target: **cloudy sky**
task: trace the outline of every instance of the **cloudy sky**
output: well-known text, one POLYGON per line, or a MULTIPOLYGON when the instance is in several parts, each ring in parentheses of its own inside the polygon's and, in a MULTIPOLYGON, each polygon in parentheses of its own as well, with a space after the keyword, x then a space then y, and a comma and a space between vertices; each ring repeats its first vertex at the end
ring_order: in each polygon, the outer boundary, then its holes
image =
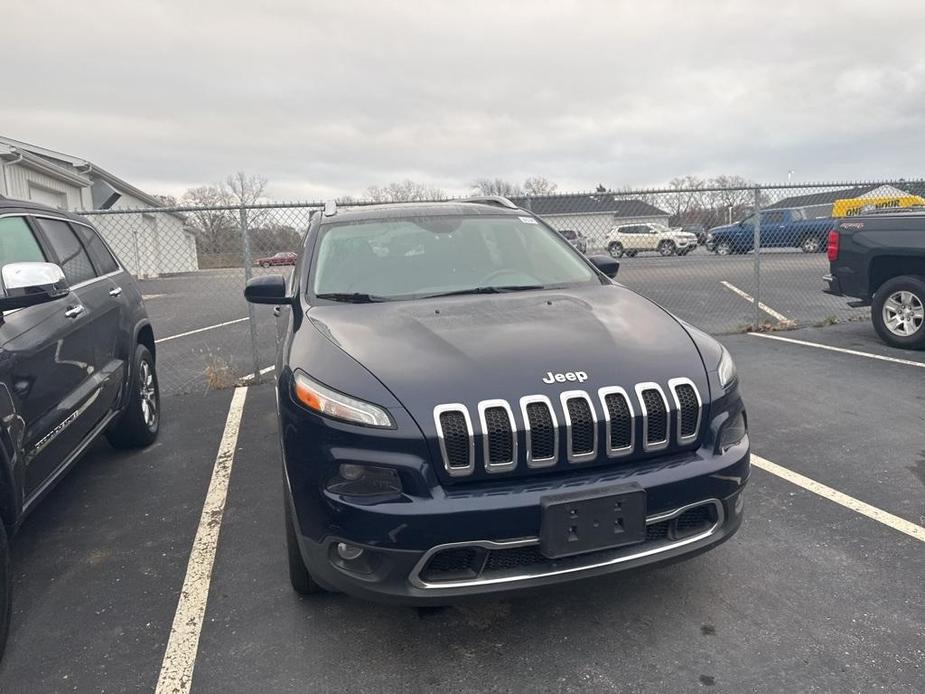
POLYGON ((150 192, 176 194, 239 169, 269 177, 269 196, 280 199, 319 199, 409 177, 463 193, 475 177, 547 176, 563 189, 657 185, 677 175, 739 174, 760 181, 802 180, 920 177, 925 173, 925 8, 923 0, 662 2, 658 0, 608 1, 450 1, 166 0, 27 1, 3 3, 3 97, 0 101, 0 134, 85 157, 150 192))

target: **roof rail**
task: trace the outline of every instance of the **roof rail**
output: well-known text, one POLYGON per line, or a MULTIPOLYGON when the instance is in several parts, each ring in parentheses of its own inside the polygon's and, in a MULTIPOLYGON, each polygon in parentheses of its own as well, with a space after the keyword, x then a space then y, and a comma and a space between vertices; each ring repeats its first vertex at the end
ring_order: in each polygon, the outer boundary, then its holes
POLYGON ((498 195, 480 195, 478 196, 471 196, 457 201, 460 202, 467 202, 494 205, 511 209, 520 209, 516 204, 506 197, 498 195))
POLYGON ((331 217, 337 215, 337 204, 335 200, 331 199, 326 201, 324 205, 323 215, 326 217, 331 217))

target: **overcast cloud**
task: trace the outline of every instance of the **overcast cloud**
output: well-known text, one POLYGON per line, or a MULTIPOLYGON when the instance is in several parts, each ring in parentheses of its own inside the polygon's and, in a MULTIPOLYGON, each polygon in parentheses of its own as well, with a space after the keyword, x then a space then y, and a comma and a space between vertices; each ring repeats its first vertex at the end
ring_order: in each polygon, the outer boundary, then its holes
POLYGON ((792 168, 795 180, 922 177, 925 155, 925 1, 697 2, 528 2, 383 2, 99 1, 89 3, 3 0, 3 97, 0 101, 0 134, 85 157, 148 191, 176 194, 239 169, 268 176, 270 198, 316 199, 408 177, 462 193, 475 177, 547 176, 564 189, 656 185, 678 175, 740 174, 761 181, 781 181, 792 168))

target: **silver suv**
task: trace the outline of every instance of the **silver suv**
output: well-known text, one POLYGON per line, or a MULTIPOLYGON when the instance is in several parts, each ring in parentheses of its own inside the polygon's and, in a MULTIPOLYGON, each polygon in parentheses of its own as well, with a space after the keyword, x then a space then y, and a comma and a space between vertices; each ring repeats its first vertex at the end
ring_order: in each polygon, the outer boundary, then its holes
POLYGON ((693 233, 671 228, 663 224, 654 222, 639 223, 614 226, 609 235, 607 249, 611 256, 618 258, 624 255, 631 257, 640 252, 652 251, 659 252, 662 256, 685 255, 695 249, 698 245, 697 236, 693 233))

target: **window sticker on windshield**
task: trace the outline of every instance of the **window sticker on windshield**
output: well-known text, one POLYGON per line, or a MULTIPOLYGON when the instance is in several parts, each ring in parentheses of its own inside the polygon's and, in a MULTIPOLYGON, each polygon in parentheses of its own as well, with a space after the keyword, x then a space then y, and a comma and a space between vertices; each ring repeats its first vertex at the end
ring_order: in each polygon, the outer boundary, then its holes
POLYGON ((537 224, 537 220, 531 217, 519 217, 520 221, 526 224, 537 224))

